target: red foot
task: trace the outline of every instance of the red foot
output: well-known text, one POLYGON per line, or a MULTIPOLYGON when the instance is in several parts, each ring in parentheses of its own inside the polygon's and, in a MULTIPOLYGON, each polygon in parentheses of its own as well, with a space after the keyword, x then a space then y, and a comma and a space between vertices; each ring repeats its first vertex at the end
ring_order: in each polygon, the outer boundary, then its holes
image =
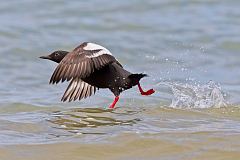
POLYGON ((140 83, 138 83, 138 87, 140 92, 141 92, 141 95, 150 95, 154 93, 155 91, 152 89, 151 89, 147 91, 143 91, 142 86, 141 88, 140 83))
POLYGON ((114 108, 116 103, 118 102, 119 98, 119 96, 116 96, 113 102, 109 107, 111 109, 113 109, 114 108))

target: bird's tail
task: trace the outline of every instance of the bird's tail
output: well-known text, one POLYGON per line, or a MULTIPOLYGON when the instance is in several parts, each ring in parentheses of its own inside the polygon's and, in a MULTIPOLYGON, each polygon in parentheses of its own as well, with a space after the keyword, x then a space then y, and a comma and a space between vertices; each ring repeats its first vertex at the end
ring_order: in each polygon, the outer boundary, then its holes
POLYGON ((134 81, 139 82, 141 78, 148 76, 149 75, 141 73, 139 74, 132 74, 127 77, 134 81))

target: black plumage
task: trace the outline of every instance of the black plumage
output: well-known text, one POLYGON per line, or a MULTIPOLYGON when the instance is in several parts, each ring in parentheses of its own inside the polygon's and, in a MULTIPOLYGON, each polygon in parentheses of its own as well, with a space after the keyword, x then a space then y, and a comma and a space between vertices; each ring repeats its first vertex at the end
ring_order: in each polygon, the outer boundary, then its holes
POLYGON ((103 47, 94 43, 84 42, 72 51, 71 52, 63 51, 56 51, 49 55, 40 57, 40 58, 47 59, 57 62, 59 64, 52 75, 49 83, 52 84, 71 80, 61 100, 64 101, 70 101, 81 100, 82 98, 86 98, 94 94, 98 88, 108 88, 112 91, 115 96, 115 99, 110 108, 114 108, 115 105, 119 98, 121 92, 130 88, 137 84, 142 95, 149 95, 155 92, 153 89, 149 90, 146 92, 143 91, 139 83, 140 79, 147 75, 145 74, 133 74, 125 70, 119 62, 112 55, 110 51, 103 47))

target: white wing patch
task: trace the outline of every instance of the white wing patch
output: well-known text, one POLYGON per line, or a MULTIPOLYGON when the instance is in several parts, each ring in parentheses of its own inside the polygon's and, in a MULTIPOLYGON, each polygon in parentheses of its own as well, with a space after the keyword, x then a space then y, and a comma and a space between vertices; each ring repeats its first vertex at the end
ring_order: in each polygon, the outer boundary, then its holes
POLYGON ((99 50, 101 51, 97 52, 90 56, 86 56, 89 58, 97 57, 104 54, 112 55, 112 54, 109 50, 104 47, 94 43, 86 43, 88 44, 84 47, 82 48, 85 50, 99 50))

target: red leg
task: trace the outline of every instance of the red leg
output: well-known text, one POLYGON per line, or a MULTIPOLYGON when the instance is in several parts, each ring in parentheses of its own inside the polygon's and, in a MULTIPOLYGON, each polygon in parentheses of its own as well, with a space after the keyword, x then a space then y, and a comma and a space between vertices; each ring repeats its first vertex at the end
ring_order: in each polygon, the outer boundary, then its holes
POLYGON ((119 96, 116 96, 113 102, 109 107, 111 109, 113 109, 114 108, 116 103, 118 102, 119 98, 119 96))
POLYGON ((142 95, 150 95, 154 93, 155 91, 152 89, 151 89, 147 91, 143 91, 142 86, 141 88, 140 83, 138 83, 138 87, 140 92, 141 92, 142 95))

